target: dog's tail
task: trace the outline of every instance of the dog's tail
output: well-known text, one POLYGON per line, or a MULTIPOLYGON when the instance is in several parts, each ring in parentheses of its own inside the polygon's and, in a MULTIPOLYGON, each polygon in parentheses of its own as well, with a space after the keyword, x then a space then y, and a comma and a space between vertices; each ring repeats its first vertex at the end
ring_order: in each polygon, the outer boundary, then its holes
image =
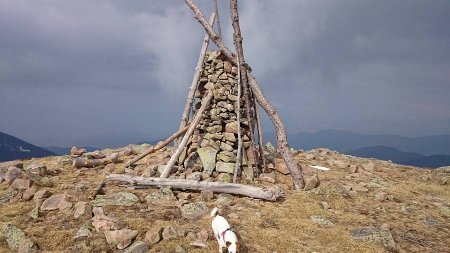
POLYGON ((214 209, 213 207, 213 211, 212 209, 210 216, 213 217, 217 215, 218 209, 216 206, 214 209))

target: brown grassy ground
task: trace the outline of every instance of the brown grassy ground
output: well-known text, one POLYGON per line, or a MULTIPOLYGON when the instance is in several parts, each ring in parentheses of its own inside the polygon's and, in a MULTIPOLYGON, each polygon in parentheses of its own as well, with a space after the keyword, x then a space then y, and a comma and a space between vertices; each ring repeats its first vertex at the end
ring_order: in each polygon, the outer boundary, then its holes
MULTIPOLYGON (((448 211, 450 204, 450 185, 440 185, 439 181, 448 176, 443 172, 404 167, 386 162, 350 157, 331 152, 314 150, 309 152, 316 157, 306 159, 305 153, 298 154, 297 159, 303 166, 307 178, 316 172, 306 166, 311 164, 330 167, 331 171, 319 173, 321 185, 316 192, 293 191, 286 185, 282 185, 287 192, 285 201, 274 203, 234 197, 234 205, 222 210, 225 216, 230 215, 229 221, 238 232, 244 247, 243 252, 359 252, 450 252, 450 219, 448 211), (397 246, 388 250, 378 243, 354 239, 350 234, 351 229, 367 226, 389 227, 397 246), (365 169, 351 175, 347 168, 341 168, 332 163, 338 160, 352 165, 374 163, 376 169, 365 169), (346 196, 331 186, 337 185, 347 189, 353 189, 358 185, 366 187, 368 192, 350 191, 352 196, 346 196), (320 215, 332 221, 335 225, 327 226, 314 223, 311 219, 313 215, 320 215), (395 196, 395 200, 376 201, 375 195, 380 192, 395 196), (325 210, 319 205, 323 200, 330 205, 330 210, 325 210)), ((34 208, 34 201, 9 204, 0 204, 0 225, 11 223, 24 230, 39 246, 43 252, 116 252, 107 245, 103 234, 93 232, 92 237, 83 241, 75 241, 71 238, 83 224, 91 224, 89 219, 73 219, 73 209, 66 212, 55 211, 44 214, 40 221, 34 221, 27 215, 34 208)), ((144 240, 145 232, 156 226, 172 226, 196 233, 206 228, 210 234, 207 249, 195 249, 188 246, 192 240, 188 237, 170 241, 164 240, 151 248, 150 252, 173 252, 179 244, 190 252, 217 252, 217 244, 210 230, 210 220, 207 216, 195 221, 186 220, 176 215, 176 208, 172 208, 176 217, 166 217, 163 209, 150 211, 146 203, 141 203, 132 207, 104 207, 105 213, 114 215, 129 228, 140 231, 137 239, 144 240)), ((53 193, 67 192, 70 202, 87 201, 87 195, 104 177, 101 170, 90 170, 78 171, 68 166, 60 166, 61 156, 24 161, 25 165, 32 163, 43 163, 51 170, 59 169, 61 173, 51 178, 55 182, 55 186, 47 189, 53 193), (83 190, 74 190, 81 183, 87 187, 83 190)), ((142 200, 152 189, 131 190, 108 183, 106 193, 121 191, 129 191, 135 193, 142 200)), ((157 164, 171 152, 165 151, 147 158, 142 164, 157 164)), ((0 253, 9 252, 5 241, 0 239, 0 253)), ((0 194, 9 187, 3 182, 0 186, 0 194)), ((278 175, 279 182, 289 181, 284 176, 278 175)), ((217 204, 213 201, 207 203, 210 209, 217 204)), ((194 193, 192 202, 199 199, 199 194, 194 193)))

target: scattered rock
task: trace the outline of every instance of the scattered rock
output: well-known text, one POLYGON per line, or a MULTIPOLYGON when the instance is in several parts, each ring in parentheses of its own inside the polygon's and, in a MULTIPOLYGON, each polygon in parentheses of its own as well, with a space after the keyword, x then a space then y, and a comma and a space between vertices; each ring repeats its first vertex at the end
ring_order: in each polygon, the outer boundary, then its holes
POLYGON ((205 191, 201 191, 201 200, 204 201, 209 201, 213 199, 214 195, 213 191, 209 190, 203 190, 205 191))
POLYGON ((37 187, 35 186, 33 186, 31 187, 26 190, 25 191, 22 196, 22 199, 26 201, 27 201, 31 200, 34 196, 37 190, 37 187))
POLYGON ((203 242, 206 243, 209 237, 208 235, 208 231, 204 229, 202 230, 197 234, 197 238, 199 242, 203 242))
POLYGON ((29 165, 24 169, 27 171, 33 174, 41 176, 45 176, 47 173, 47 167, 45 165, 37 164, 34 163, 29 165))
POLYGON ((199 241, 194 241, 189 244, 189 245, 195 248, 207 248, 208 246, 205 242, 199 241))
POLYGON ((200 201, 201 202, 191 203, 187 204, 182 207, 181 206, 182 215, 184 218, 193 220, 196 219, 197 219, 205 215, 209 212, 209 208, 207 207, 205 203, 200 201))
POLYGON ((447 177, 443 177, 439 179, 439 184, 442 185, 447 185, 448 183, 448 178, 447 177))
POLYGON ((291 174, 290 173, 290 172, 286 165, 286 164, 283 159, 276 158, 275 161, 275 169, 279 172, 285 175, 291 174))
POLYGON ((149 244, 148 246, 145 242, 139 241, 135 241, 132 245, 125 250, 124 253, 147 253, 150 249, 149 244))
POLYGON ((328 203, 323 201, 321 203, 320 201, 320 206, 325 210, 331 209, 330 208, 330 207, 328 203))
POLYGON ((88 225, 83 225, 76 233, 76 235, 72 238, 75 240, 81 239, 85 239, 92 235, 92 234, 88 227, 86 226, 88 225))
POLYGON ((181 245, 177 245, 177 247, 175 249, 175 253, 186 253, 186 251, 181 245))
POLYGON ((194 172, 192 173, 185 178, 189 180, 200 181, 202 178, 202 172, 194 172))
POLYGON ((38 248, 36 244, 19 228, 11 224, 6 224, 2 226, 1 231, 2 237, 4 237, 5 238, 9 248, 12 251, 16 251, 25 253, 29 252, 33 252, 37 251, 38 248))
POLYGON ((384 201, 388 199, 388 195, 387 194, 383 192, 380 192, 375 195, 375 199, 380 201, 384 201))
POLYGON ((329 219, 321 215, 315 215, 310 217, 311 221, 317 224, 325 226, 334 226, 335 224, 329 219))
POLYGON ((183 192, 181 192, 177 194, 178 199, 183 200, 187 200, 191 198, 191 193, 183 192))
POLYGON ((169 226, 165 228, 162 233, 162 236, 164 240, 168 240, 177 238, 178 235, 176 231, 172 226, 169 226))
POLYGON ((441 171, 446 173, 450 173, 450 166, 443 166, 445 167, 440 167, 434 170, 438 171, 441 171))
POLYGON ((69 209, 73 206, 72 205, 70 202, 66 201, 66 195, 64 194, 57 194, 59 195, 54 195, 50 197, 43 202, 41 206, 41 211, 50 211, 59 209, 60 211, 69 209))
POLYGON ((5 176, 5 180, 8 184, 12 184, 15 180, 21 177, 22 177, 23 174, 22 169, 15 167, 9 167, 5 176))
POLYGON ((307 179, 306 182, 304 189, 306 191, 308 191, 318 187, 320 184, 320 180, 317 174, 316 174, 311 178, 307 179))
POLYGON ((17 180, 16 178, 12 184, 11 184, 10 188, 20 190, 27 190, 31 185, 31 181, 29 179, 25 179, 17 178, 17 180))
POLYGON ((134 238, 138 235, 138 231, 134 230, 126 229, 120 229, 122 230, 108 231, 104 231, 105 236, 107 241, 109 245, 114 246, 115 246, 119 249, 123 249, 129 246, 134 238))
POLYGON ((150 204, 159 204, 163 203, 165 204, 177 201, 175 196, 170 188, 171 187, 162 187, 156 191, 149 194, 145 197, 146 202, 150 204))
POLYGON ((94 201, 92 201, 92 205, 96 207, 105 206, 132 206, 140 201, 139 200, 139 199, 135 194, 127 192, 118 192, 108 195, 97 195, 94 201))
POLYGON ((350 165, 349 169, 349 173, 352 174, 357 173, 359 170, 359 166, 361 165, 356 165, 352 164, 354 165, 350 165))
POLYGON ((86 154, 86 149, 80 148, 76 148, 78 147, 73 146, 71 149, 70 153, 72 157, 78 157, 84 154, 85 152, 86 154))
POLYGON ((162 234, 163 228, 161 227, 156 227, 146 233, 145 237, 145 241, 149 243, 151 245, 153 245, 159 242, 162 238, 162 234))
POLYGON ((231 195, 227 194, 219 194, 219 195, 216 201, 216 205, 220 207, 224 207, 231 206, 233 203, 233 197, 231 195))
POLYGON ((351 236, 357 239, 360 239, 378 243, 380 243, 385 247, 389 249, 391 249, 395 248, 395 242, 392 235, 389 230, 375 227, 365 227, 361 228, 355 229, 350 232, 351 236))
POLYGON ((74 212, 74 218, 77 219, 82 216, 90 212, 91 211, 86 209, 89 209, 86 207, 88 207, 86 202, 80 201, 81 202, 77 202, 74 206, 75 211, 74 212))
POLYGON ((270 183, 274 183, 276 182, 276 178, 275 173, 271 172, 272 173, 262 173, 259 178, 261 179, 261 181, 270 183))
POLYGON ((39 218, 39 211, 42 204, 44 200, 42 199, 38 199, 40 200, 36 200, 35 207, 30 211, 29 216, 34 220, 38 220, 39 218))
POLYGON ((48 190, 44 189, 42 190, 40 190, 35 193, 33 199, 34 200, 36 201, 37 200, 50 197, 51 195, 51 194, 48 190))

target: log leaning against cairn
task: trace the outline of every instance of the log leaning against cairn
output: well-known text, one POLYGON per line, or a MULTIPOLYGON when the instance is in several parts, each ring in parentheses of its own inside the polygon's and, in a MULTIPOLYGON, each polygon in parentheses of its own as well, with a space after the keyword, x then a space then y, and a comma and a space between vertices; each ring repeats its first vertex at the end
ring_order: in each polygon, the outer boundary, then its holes
MULTIPOLYGON (((173 135, 182 139, 176 141, 177 147, 175 152, 161 174, 161 178, 168 178, 176 167, 178 175, 191 168, 196 162, 201 161, 202 167, 194 169, 206 174, 228 173, 235 176, 245 174, 252 177, 257 176, 266 170, 264 152, 262 145, 262 132, 258 109, 258 104, 264 109, 276 128, 278 149, 292 177, 294 188, 300 189, 304 188, 303 173, 293 158, 288 145, 285 127, 276 110, 265 97, 245 60, 239 23, 238 7, 237 0, 230 0, 230 5, 235 46, 237 54, 233 53, 223 42, 219 35, 212 29, 216 15, 212 14, 209 23, 192 0, 185 0, 186 4, 193 10, 195 17, 205 29, 206 33, 195 74, 192 82, 180 125, 180 130, 173 135), (215 43, 220 51, 207 51, 209 38, 215 43), (259 143, 256 145, 254 130, 257 131, 259 143), (188 124, 191 113, 195 116, 188 124)), ((147 154, 152 152, 156 149, 151 149, 129 162, 127 166, 132 165, 147 154)), ((194 181, 186 184, 193 188, 202 182, 194 181)), ((151 185, 158 185, 158 181, 168 183, 164 181, 151 180, 151 185)), ((210 188, 216 184, 207 184, 210 188)), ((118 180, 117 176, 109 178, 118 180)), ((169 138, 170 142, 175 138, 169 138)), ((166 139, 164 146, 168 144, 166 139)))

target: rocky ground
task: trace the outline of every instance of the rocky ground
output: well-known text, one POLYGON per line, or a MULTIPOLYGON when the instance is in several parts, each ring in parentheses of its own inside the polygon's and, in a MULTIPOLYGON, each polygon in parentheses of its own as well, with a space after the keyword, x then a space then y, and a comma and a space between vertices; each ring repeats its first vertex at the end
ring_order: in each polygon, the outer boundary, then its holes
MULTIPOLYGON (((158 166, 166 162, 173 149, 161 150, 143 159, 133 170, 124 168, 123 164, 149 146, 143 145, 114 150, 101 151, 107 156, 119 151, 120 157, 109 165, 92 168, 74 169, 71 156, 51 157, 4 163, 0 163, 0 252, 30 252, 35 251, 47 252, 217 252, 217 244, 211 230, 209 212, 216 205, 240 236, 243 252, 450 252, 450 187, 448 181, 450 169, 428 170, 397 165, 389 162, 347 156, 325 149, 318 149, 305 152, 295 151, 295 157, 302 166, 307 180, 307 191, 295 191, 291 189, 290 179, 282 165, 277 165, 275 170, 253 183, 259 186, 271 186, 275 183, 282 187, 286 194, 285 200, 274 203, 223 194, 185 192, 168 189, 143 189, 107 182, 101 193, 94 197, 93 192, 110 173, 119 173, 135 175, 157 175, 158 166), (330 171, 313 169, 310 165, 326 166, 330 171)), ((103 157, 98 153, 90 155, 96 157, 103 157)), ((183 175, 188 178, 194 171, 183 175)))

